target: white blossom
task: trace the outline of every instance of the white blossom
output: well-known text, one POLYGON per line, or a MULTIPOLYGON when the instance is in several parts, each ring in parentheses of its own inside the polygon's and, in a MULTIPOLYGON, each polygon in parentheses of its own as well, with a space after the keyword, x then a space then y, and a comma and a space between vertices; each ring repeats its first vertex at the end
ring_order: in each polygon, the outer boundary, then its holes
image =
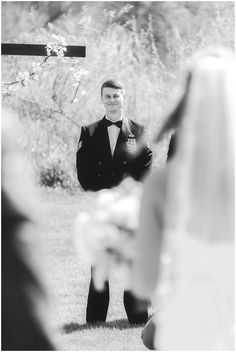
POLYGON ((32 65, 31 72, 34 73, 39 73, 42 69, 42 68, 39 63, 33 63, 32 65))
POLYGON ((52 37, 53 38, 59 43, 64 46, 68 46, 67 45, 65 38, 61 36, 53 34, 52 37))
POLYGON ((58 56, 62 58, 67 50, 66 45, 67 47, 67 42, 66 44, 65 38, 56 35, 52 35, 52 38, 56 40, 55 41, 51 41, 47 44, 46 49, 48 57, 54 53, 58 56))
POLYGON ((13 91, 18 89, 19 88, 19 84, 16 84, 9 86, 8 89, 9 90, 13 91))
POLYGON ((7 94, 9 89, 6 87, 2 87, 2 92, 3 94, 7 94))
POLYGON ((83 75, 87 75, 89 72, 89 71, 82 69, 84 68, 79 68, 78 70, 74 72, 74 77, 76 81, 80 81, 80 80, 83 75))
POLYGON ((20 81, 24 80, 26 81, 30 79, 30 76, 28 72, 26 71, 24 72, 19 72, 16 78, 16 80, 20 81))

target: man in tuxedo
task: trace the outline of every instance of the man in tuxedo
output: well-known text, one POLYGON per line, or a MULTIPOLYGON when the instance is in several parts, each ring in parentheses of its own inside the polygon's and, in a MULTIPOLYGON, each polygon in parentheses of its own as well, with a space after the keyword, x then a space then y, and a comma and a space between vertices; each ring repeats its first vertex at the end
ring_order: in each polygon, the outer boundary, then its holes
MULTIPOLYGON (((150 168, 152 159, 152 152, 143 141, 144 127, 128 118, 124 114, 124 104, 125 96, 124 87, 120 82, 113 80, 109 80, 104 82, 101 88, 101 99, 104 105, 106 113, 104 117, 96 122, 81 128, 81 135, 78 143, 76 163, 78 180, 84 190, 97 191, 104 189, 109 189, 118 185, 125 178, 130 176, 137 180, 141 180, 145 173, 150 168)), ((107 314, 109 302, 109 282, 106 282, 104 290, 98 292, 94 286, 92 268, 91 279, 87 303, 86 320, 88 323, 105 322, 107 314)), ((131 324, 141 324, 146 323, 148 316, 147 310, 141 313, 136 310, 136 300, 130 291, 124 291, 124 304, 128 319, 131 324)))

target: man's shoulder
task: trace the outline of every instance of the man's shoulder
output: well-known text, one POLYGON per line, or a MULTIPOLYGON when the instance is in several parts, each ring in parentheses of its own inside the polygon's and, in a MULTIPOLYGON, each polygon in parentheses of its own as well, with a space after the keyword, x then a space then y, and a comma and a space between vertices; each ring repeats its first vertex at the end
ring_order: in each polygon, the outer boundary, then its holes
POLYGON ((135 135, 142 135, 144 131, 144 125, 141 124, 136 122, 131 119, 128 118, 128 122, 130 131, 135 135))
POLYGON ((130 126, 134 126, 132 127, 139 129, 143 129, 144 127, 144 125, 136 122, 129 118, 128 119, 130 126))
POLYGON ((84 125, 81 127, 83 128, 88 131, 88 132, 90 136, 93 135, 94 131, 99 127, 102 122, 103 118, 101 119, 100 119, 92 123, 84 125))

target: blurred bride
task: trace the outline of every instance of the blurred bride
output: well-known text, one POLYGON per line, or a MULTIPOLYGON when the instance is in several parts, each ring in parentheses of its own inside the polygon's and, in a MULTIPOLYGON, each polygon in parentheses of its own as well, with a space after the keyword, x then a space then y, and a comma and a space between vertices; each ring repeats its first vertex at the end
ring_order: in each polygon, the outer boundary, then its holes
POLYGON ((193 58, 186 82, 186 88, 182 98, 160 133, 158 139, 173 129, 178 130, 177 151, 164 170, 155 170, 146 178, 141 208, 140 226, 137 235, 137 256, 132 269, 132 282, 133 292, 141 299, 156 298, 156 311, 143 332, 143 341, 148 348, 162 350, 229 350, 234 348, 234 175, 234 76, 234 61, 231 53, 223 49, 212 49, 193 58))

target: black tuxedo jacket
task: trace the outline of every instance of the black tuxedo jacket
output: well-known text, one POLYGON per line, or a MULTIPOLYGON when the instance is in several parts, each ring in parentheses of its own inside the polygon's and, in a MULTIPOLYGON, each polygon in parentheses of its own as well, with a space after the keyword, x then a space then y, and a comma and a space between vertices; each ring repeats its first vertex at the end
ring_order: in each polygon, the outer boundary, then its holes
POLYGON ((146 171, 150 168, 152 159, 152 152, 145 144, 138 153, 131 153, 127 150, 130 143, 134 145, 140 141, 143 135, 144 127, 129 119, 124 117, 122 127, 119 133, 113 157, 111 153, 108 133, 104 118, 89 125, 82 127, 76 155, 77 176, 80 183, 84 190, 90 190, 95 191, 116 186, 127 176, 131 176, 137 180, 141 179, 146 171))

